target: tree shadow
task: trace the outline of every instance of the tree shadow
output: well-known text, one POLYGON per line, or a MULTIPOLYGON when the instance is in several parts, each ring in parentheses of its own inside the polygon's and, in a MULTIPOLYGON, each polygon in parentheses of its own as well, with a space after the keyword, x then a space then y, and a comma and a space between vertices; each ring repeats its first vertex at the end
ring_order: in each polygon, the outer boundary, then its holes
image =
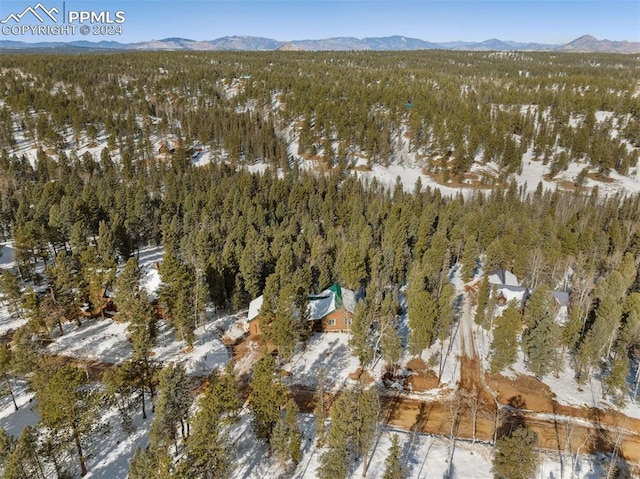
POLYGON ((620 430, 613 430, 602 423, 606 412, 596 407, 590 407, 588 416, 594 425, 595 430, 591 440, 588 445, 587 450, 590 454, 596 454, 600 453, 605 455, 607 464, 604 468, 608 477, 624 479, 633 477, 629 463, 623 452, 622 446, 624 438, 624 433, 620 430))
POLYGON ((526 408, 526 402, 521 395, 517 395, 510 398, 507 404, 503 409, 505 413, 497 432, 497 438, 506 437, 511 436, 512 432, 520 427, 526 427, 526 422, 522 412, 522 410, 526 408))

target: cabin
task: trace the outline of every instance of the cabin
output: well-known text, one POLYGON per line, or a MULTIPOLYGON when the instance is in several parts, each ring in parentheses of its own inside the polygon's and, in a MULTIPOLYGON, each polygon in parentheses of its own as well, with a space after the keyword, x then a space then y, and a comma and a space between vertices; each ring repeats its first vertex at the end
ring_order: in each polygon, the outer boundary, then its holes
POLYGON ((263 302, 264 298, 264 295, 261 295, 250 302, 248 315, 248 319, 249 331, 251 335, 256 335, 261 334, 260 323, 260 319, 259 317, 263 302))
MULTIPOLYGON (((308 295, 307 314, 307 319, 310 323, 310 329, 318 331, 350 332, 355 306, 360 299, 359 294, 345 288, 336 283, 318 294, 308 295)), ((251 335, 261 334, 260 319, 260 312, 265 297, 262 295, 252 300, 249 306, 248 319, 249 331, 251 335)))
POLYGON ((488 281, 499 305, 503 306, 507 305, 510 301, 515 300, 519 302, 521 309, 524 309, 525 304, 530 295, 530 290, 526 287, 521 286, 516 276, 511 272, 502 268, 498 268, 488 274, 488 281))
MULTIPOLYGON (((526 302, 531 295, 531 291, 528 287, 521 286, 516 276, 509 271, 502 268, 498 268, 488 274, 488 280, 491 286, 492 290, 496 295, 497 303, 502 306, 513 300, 517 300, 520 304, 521 309, 524 309, 526 302)), ((568 306, 569 302, 569 293, 564 291, 552 291, 555 306, 559 309, 568 306)))
POLYGON ((317 295, 310 295, 308 298, 308 313, 309 321, 313 321, 313 330, 318 331, 326 331, 349 332, 351 327, 353 317, 358 299, 355 292, 342 287, 336 283, 317 295))
POLYGON ((100 295, 101 300, 101 304, 94 305, 89 303, 86 303, 81 307, 82 315, 86 317, 93 318, 101 317, 103 318, 112 318, 118 311, 117 307, 112 298, 111 294, 106 288, 102 288, 100 295))
POLYGON ((524 309, 526 302, 531 294, 530 290, 526 287, 505 285, 498 286, 494 285, 493 287, 495 292, 498 305, 503 306, 507 305, 510 301, 515 300, 519 303, 521 309, 524 309))

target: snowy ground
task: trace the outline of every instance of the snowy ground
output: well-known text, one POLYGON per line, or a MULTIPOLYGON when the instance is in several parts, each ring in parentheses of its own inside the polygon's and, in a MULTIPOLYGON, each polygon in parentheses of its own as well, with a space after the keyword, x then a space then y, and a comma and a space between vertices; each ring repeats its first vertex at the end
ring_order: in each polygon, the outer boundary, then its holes
MULTIPOLYGON (((438 477, 491 479, 491 448, 482 444, 472 448, 467 441, 457 441, 454 449, 447 439, 426 435, 412 435, 408 432, 382 430, 374 448, 365 478, 382 479, 392 433, 398 432, 409 479, 438 477)), ((207 310, 208 322, 196 331, 197 339, 192 350, 187 352, 185 343, 177 338, 167 325, 162 325, 155 353, 157 360, 183 362, 191 374, 203 375, 227 362, 229 354, 220 337, 224 335, 233 338, 241 337, 245 328, 246 312, 219 316, 215 311, 207 310)), ((301 414, 298 421, 304 434, 302 462, 292 471, 283 471, 273 457, 267 457, 267 447, 253 436, 249 414, 246 409, 241 416, 241 423, 231 431, 234 444, 236 470, 233 477, 239 479, 282 477, 309 479, 316 477, 323 451, 316 448, 313 440, 314 420, 313 415, 301 414)), ((290 384, 311 387, 317 386, 317 369, 324 367, 332 390, 350 382, 349 375, 358 368, 358 360, 350 354, 349 335, 337 333, 313 334, 304 349, 300 348, 285 368, 293 374, 285 380, 290 384)), ((111 426, 107 436, 98 437, 88 445, 88 477, 106 479, 124 477, 136 446, 145 446, 152 418, 142 420, 138 411, 133 416, 135 429, 129 434, 122 430, 120 419, 114 409, 103 414, 103 421, 111 426)), ((79 328, 72 324, 65 325, 65 334, 49 347, 55 352, 110 362, 120 362, 132 353, 126 337, 126 326, 109 319, 103 320, 88 320, 79 328)), ((603 475, 598 457, 581 456, 575 464, 575 475, 570 475, 571 459, 565 457, 563 475, 557 454, 544 456, 536 478, 545 479, 595 479, 603 475)), ((14 412, 9 397, 0 400, 0 425, 16 436, 24 426, 38 422, 38 412, 24 383, 19 383, 16 389, 20 411, 14 412)), ((457 356, 462 353, 464 333, 457 327, 453 339, 445 341, 445 350, 450 350, 444 362, 443 381, 454 385, 459 376, 457 356)), ((145 268, 161 255, 161 250, 151 248, 141 254, 145 268)), ((406 345, 407 319, 405 314, 400 319, 399 329, 406 345)), ((350 479, 362 478, 362 464, 356 464, 349 474, 350 479)), ((464 287, 455 268, 451 273, 451 280, 459 291, 464 287)), ((147 270, 145 285, 153 286, 155 270, 147 270)), ((440 348, 436 345, 422 355, 426 361, 440 348)), ((380 378, 380 365, 373 372, 374 378, 380 378)), ((70 453, 69 464, 75 465, 74 458, 70 453)), ((429 394, 441 394, 442 389, 429 394)), ((411 358, 405 354, 405 361, 411 358)))
MULTIPOLYGON (((367 460, 367 473, 363 476, 363 463, 357 463, 350 471, 347 477, 353 479, 364 477, 368 479, 383 479, 386 458, 389 452, 392 436, 397 433, 402 453, 401 459, 406 469, 406 479, 453 478, 466 479, 493 479, 492 471, 491 447, 480 444, 472 445, 466 441, 456 441, 453 449, 450 441, 444 438, 423 434, 414 435, 402 430, 381 429, 367 460)), ((259 479, 281 477, 291 477, 297 479, 316 479, 324 449, 318 449, 315 444, 314 416, 306 414, 299 415, 299 426, 303 433, 302 448, 303 457, 297 467, 281 468, 275 458, 266 458, 267 451, 264 444, 256 441, 250 432, 251 428, 249 418, 243 414, 240 424, 234 432, 236 457, 236 468, 232 477, 240 479, 259 479)), ((596 457, 588 456, 565 458, 564 474, 557 455, 543 454, 535 479, 597 479, 602 477, 601 463, 596 457), (575 473, 571 477, 572 466, 575 473)))
POLYGON ((314 388, 318 385, 318 372, 320 368, 324 368, 326 374, 327 386, 328 390, 336 390, 342 388, 349 380, 348 375, 356 371, 359 366, 358 359, 351 355, 348 343, 350 335, 341 333, 315 333, 310 339, 304 349, 298 351, 284 368, 292 374, 288 380, 292 385, 314 388))
POLYGON ((47 349, 50 353, 103 362, 113 364, 117 364, 125 360, 132 355, 133 351, 130 343, 127 338, 127 323, 120 323, 110 319, 88 319, 83 321, 80 327, 73 323, 64 323, 63 328, 65 334, 56 338, 55 342, 51 343, 47 349))
POLYGON ((15 252, 12 242, 0 242, 0 268, 12 268, 15 264, 14 260, 15 252))

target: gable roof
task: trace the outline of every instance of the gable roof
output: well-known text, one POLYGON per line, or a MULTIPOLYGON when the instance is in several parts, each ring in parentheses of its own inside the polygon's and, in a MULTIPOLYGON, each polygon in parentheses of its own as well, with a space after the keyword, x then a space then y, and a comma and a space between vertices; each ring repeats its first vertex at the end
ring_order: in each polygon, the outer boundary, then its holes
MULTIPOLYGON (((308 295, 307 311, 309 320, 320 320, 334 311, 343 308, 349 312, 354 313, 356 304, 359 298, 356 298, 356 293, 340 286, 339 284, 335 283, 317 295, 308 295)), ((262 295, 252 300, 249 306, 248 322, 255 320, 259 315, 265 297, 262 295)))
POLYGON ((258 316, 264 300, 264 295, 261 295, 250 302, 248 316, 248 322, 250 322, 257 318, 258 316))
POLYGON ((515 286, 520 286, 519 282, 517 278, 514 274, 509 271, 503 268, 499 268, 489 273, 488 274, 488 280, 490 284, 500 285, 515 286))
POLYGON ((552 293, 555 300, 560 307, 567 306, 568 306, 569 302, 569 293, 564 291, 553 291, 552 293))
POLYGON ((506 285, 496 285, 495 290, 497 295, 501 296, 505 299, 507 303, 513 300, 516 300, 520 302, 520 307, 523 308, 530 295, 530 290, 526 287, 506 285))

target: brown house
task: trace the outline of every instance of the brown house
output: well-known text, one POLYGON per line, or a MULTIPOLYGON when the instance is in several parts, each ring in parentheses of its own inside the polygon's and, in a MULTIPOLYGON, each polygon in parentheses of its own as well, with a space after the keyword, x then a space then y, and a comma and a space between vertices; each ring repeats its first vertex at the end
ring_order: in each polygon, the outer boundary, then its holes
MULTIPOLYGON (((326 331, 349 332, 351 325, 356 303, 359 299, 353 291, 343 288, 338 284, 334 284, 319 294, 308 296, 307 313, 308 320, 312 323, 311 328, 316 331, 326 331)), ((250 302, 248 317, 249 331, 251 335, 261 334, 260 321, 260 312, 263 302, 263 295, 250 302)))

